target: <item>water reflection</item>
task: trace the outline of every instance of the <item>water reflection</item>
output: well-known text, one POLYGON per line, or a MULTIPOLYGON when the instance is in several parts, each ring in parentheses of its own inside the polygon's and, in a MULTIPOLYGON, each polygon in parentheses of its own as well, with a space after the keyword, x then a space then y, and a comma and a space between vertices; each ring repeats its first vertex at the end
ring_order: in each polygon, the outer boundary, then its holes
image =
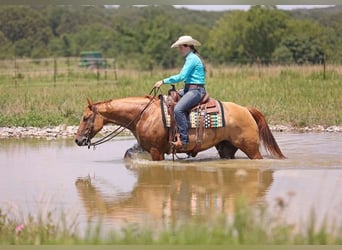
POLYGON ((284 215, 291 224, 302 223, 314 208, 318 218, 330 217, 335 221, 341 221, 342 195, 342 133, 298 134, 275 133, 276 138, 284 153, 288 158, 284 160, 265 159, 260 161, 251 161, 242 153, 238 151, 236 160, 220 160, 215 149, 200 153, 196 158, 172 161, 171 156, 162 162, 153 162, 143 156, 130 162, 123 161, 124 152, 136 143, 135 138, 117 138, 92 150, 75 146, 73 140, 15 139, 0 139, 0 169, 3 174, 0 184, 0 207, 4 212, 8 203, 17 205, 23 218, 28 214, 36 214, 39 209, 46 208, 59 214, 60 211, 72 211, 79 214, 81 227, 90 219, 95 223, 101 214, 104 218, 103 223, 111 229, 115 227, 119 229, 128 222, 145 222, 153 220, 160 224, 197 217, 203 221, 212 217, 223 211, 230 214, 234 209, 234 199, 240 194, 246 194, 251 204, 266 202, 272 209, 279 198, 287 201, 291 193, 291 202, 287 205, 284 215))
POLYGON ((234 211, 234 199, 241 195, 247 196, 249 203, 263 202, 265 193, 273 181, 273 170, 267 170, 212 167, 180 166, 145 166, 131 169, 136 175, 137 181, 133 189, 129 192, 109 196, 108 191, 104 186, 105 180, 98 180, 89 176, 82 178, 78 178, 76 182, 77 190, 89 219, 99 215, 105 218, 120 219, 131 222, 135 222, 154 221, 166 223, 172 223, 187 220, 195 217, 200 220, 207 220, 214 217, 223 212, 229 214, 234 211))

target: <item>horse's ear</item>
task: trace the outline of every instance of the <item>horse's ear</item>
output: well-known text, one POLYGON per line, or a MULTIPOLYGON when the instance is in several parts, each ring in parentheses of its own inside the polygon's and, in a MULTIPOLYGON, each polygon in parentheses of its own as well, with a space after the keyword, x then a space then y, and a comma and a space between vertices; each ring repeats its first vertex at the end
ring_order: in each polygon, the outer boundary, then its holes
POLYGON ((91 107, 93 104, 94 103, 90 100, 91 99, 87 97, 88 106, 91 107))

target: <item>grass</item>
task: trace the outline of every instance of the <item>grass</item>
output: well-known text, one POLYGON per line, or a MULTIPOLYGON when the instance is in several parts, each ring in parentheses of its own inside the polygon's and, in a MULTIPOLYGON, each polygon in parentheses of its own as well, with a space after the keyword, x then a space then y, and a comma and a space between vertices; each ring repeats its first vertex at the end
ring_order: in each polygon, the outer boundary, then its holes
MULTIPOLYGON (((301 127, 311 125, 318 125, 329 126, 342 124, 342 74, 341 67, 330 65, 324 76, 321 68, 313 66, 276 66, 260 68, 256 67, 208 67, 207 88, 210 96, 225 101, 231 101, 246 106, 253 106, 261 110, 266 116, 270 124, 280 124, 301 127)), ((100 79, 97 78, 97 72, 91 72, 74 68, 67 71, 63 70, 58 71, 54 82, 53 71, 37 71, 38 66, 47 67, 43 62, 33 68, 23 69, 24 65, 20 67, 14 82, 12 74, 0 74, 0 126, 35 126, 39 127, 59 125, 63 123, 69 125, 77 125, 86 104, 86 96, 96 101, 129 96, 139 96, 148 94, 157 80, 178 72, 177 70, 146 72, 124 69, 115 70, 100 71, 100 79)), ((162 86, 161 91, 165 94, 170 86, 162 86)))
MULTIPOLYGON (((96 225, 88 224, 84 234, 79 232, 77 221, 68 219, 64 211, 58 215, 45 211, 24 218, 0 209, 0 244, 121 244, 225 244, 229 245, 274 244, 342 244, 342 226, 339 221, 333 225, 326 223, 318 225, 313 212, 310 216, 309 223, 299 230, 282 219, 281 213, 275 216, 268 213, 266 207, 252 208, 242 199, 237 199, 233 215, 221 214, 211 222, 203 223, 195 219, 189 223, 171 225, 161 230, 152 230, 136 224, 130 224, 118 231, 103 232, 101 221, 96 225)), ((242 105, 255 106, 264 113, 270 124, 289 124, 295 126, 317 125, 342 125, 342 74, 340 66, 329 66, 324 79, 322 71, 319 67, 299 66, 289 67, 208 67, 207 89, 211 96, 224 101, 232 101, 242 105)), ((86 104, 86 96, 96 101, 120 97, 146 95, 151 91, 154 82, 178 71, 177 70, 149 72, 142 72, 124 69, 117 69, 117 81, 112 71, 108 71, 106 80, 102 71, 99 81, 95 72, 80 72, 73 69, 68 72, 59 72, 55 81, 52 73, 33 71, 41 68, 37 66, 20 71, 15 79, 10 75, 0 75, 0 126, 36 126, 40 127, 64 123, 68 125, 77 125, 86 104)), ((166 93, 169 86, 162 86, 162 93, 166 93)))
POLYGON ((52 213, 38 213, 35 217, 30 215, 23 224, 22 219, 15 218, 10 214, 5 214, 0 209, 0 244, 4 245, 13 244, 21 245, 74 244, 128 244, 135 245, 139 244, 158 245, 187 245, 191 244, 218 245, 280 245, 284 244, 289 245, 338 245, 342 244, 342 225, 329 225, 326 222, 319 226, 316 222, 314 213, 312 212, 308 225, 304 226, 304 230, 299 231, 292 225, 285 222, 282 218, 281 213, 276 215, 271 216, 265 207, 252 208, 247 204, 246 200, 240 197, 235 202, 235 211, 233 215, 222 214, 212 221, 207 223, 202 223, 195 219, 189 223, 175 225, 171 225, 161 230, 156 227, 148 228, 135 224, 130 224, 118 231, 111 231, 105 234, 101 231, 102 227, 101 222, 95 225, 89 225, 82 236, 78 231, 75 221, 70 222, 64 213, 57 219, 53 219, 52 213))

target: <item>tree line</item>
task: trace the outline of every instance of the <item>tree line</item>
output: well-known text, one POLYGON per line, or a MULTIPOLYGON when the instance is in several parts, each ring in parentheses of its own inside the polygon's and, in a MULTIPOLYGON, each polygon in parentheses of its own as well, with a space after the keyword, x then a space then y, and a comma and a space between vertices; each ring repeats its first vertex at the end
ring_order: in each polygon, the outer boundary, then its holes
POLYGON ((177 9, 172 6, 152 6, 140 7, 128 6, 116 8, 111 8, 100 6, 0 6, 0 59, 19 57, 37 58, 56 57, 77 57, 83 50, 100 50, 105 57, 115 58, 120 67, 129 66, 137 67, 141 69, 149 69, 155 67, 172 68, 178 65, 181 60, 169 46, 181 35, 188 34, 199 40, 204 45, 198 48, 205 60, 213 64, 320 64, 325 62, 342 63, 342 6, 337 6, 323 9, 286 11, 278 9, 274 6, 257 5, 252 7, 247 11, 238 10, 221 12, 198 11, 183 9, 177 9))

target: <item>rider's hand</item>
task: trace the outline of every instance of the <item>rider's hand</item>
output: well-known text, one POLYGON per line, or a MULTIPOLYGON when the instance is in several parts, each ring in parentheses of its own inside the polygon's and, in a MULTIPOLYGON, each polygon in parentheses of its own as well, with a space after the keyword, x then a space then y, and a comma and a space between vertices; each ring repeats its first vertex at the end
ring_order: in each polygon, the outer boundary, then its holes
POLYGON ((161 80, 159 81, 157 81, 154 85, 155 88, 161 88, 159 87, 163 85, 163 81, 161 80))

